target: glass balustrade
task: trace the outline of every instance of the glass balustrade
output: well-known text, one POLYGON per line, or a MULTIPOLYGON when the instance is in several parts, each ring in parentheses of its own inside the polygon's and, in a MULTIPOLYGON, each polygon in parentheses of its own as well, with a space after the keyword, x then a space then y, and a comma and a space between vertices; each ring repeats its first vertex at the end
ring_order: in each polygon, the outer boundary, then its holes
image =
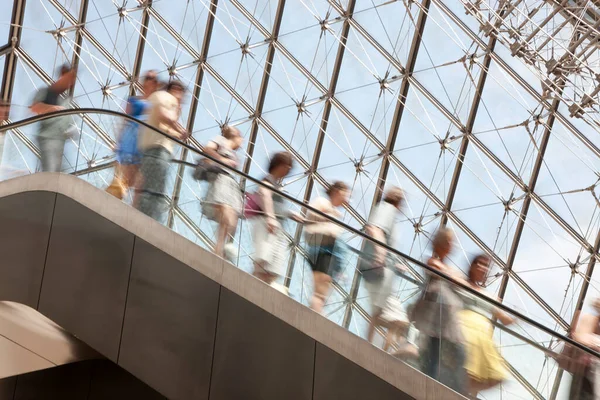
MULTIPOLYGON (((502 304, 464 283, 467 277, 459 272, 454 281, 434 268, 373 240, 363 224, 348 220, 344 222, 321 213, 296 197, 295 185, 304 174, 292 171, 278 192, 260 181, 266 174, 266 166, 252 163, 248 175, 218 164, 239 187, 240 219, 226 255, 235 266, 259 277, 262 270, 256 263, 257 248, 265 241, 279 249, 275 262, 282 272, 269 284, 306 306, 315 306, 315 269, 324 272, 318 283, 330 286, 320 289, 323 316, 368 340, 375 302, 382 308, 370 338, 374 345, 451 386, 487 368, 493 382, 482 383, 480 397, 487 399, 522 398, 568 398, 575 363, 587 357, 595 359, 597 353, 572 341, 554 330, 517 311, 518 305, 502 304), (270 191, 272 197, 283 201, 273 209, 274 222, 267 223, 260 205, 260 190, 270 191), (560 354, 568 346, 573 356, 570 365, 560 354), (256 201, 259 207, 252 207, 251 201, 256 201), (391 294, 381 298, 381 292, 391 294)), ((115 170, 114 144, 126 117, 117 113, 98 110, 79 110, 66 116, 46 115, 0 127, 4 137, 4 152, 0 172, 2 180, 40 171, 39 149, 36 137, 40 119, 68 118, 72 127, 64 151, 62 172, 76 175, 100 189, 106 189, 113 181, 115 170)), ((200 144, 192 139, 186 144, 174 140, 168 168, 166 189, 161 200, 161 222, 206 250, 212 251, 217 240, 218 224, 203 211, 207 206, 206 196, 211 183, 194 178, 195 164, 205 156, 200 150, 200 144)), ((132 205, 139 200, 134 190, 124 190, 123 201, 132 205)))

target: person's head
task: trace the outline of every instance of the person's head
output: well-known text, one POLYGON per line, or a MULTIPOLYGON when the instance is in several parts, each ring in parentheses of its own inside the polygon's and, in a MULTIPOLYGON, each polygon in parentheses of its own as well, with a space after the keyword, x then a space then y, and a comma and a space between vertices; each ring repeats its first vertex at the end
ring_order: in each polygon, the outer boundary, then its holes
POLYGON ((159 85, 158 76, 157 72, 154 70, 148 70, 144 75, 141 81, 143 93, 145 97, 149 96, 157 90, 159 85))
POLYGON ((454 235, 450 229, 445 227, 441 227, 437 232, 433 239, 432 243, 433 251, 440 259, 444 259, 451 251, 454 238, 454 235))
POLYGON ((69 64, 63 64, 58 71, 59 76, 53 86, 56 89, 61 92, 68 90, 74 87, 76 83, 76 79, 77 75, 76 69, 71 67, 69 64))
POLYGON ((182 82, 178 80, 172 80, 166 85, 165 90, 172 95, 177 99, 179 103, 181 103, 185 94, 186 89, 182 82))
POLYGON ((391 187, 385 194, 383 198, 383 201, 392 205, 396 208, 400 208, 404 199, 404 195, 403 190, 397 187, 391 187))
POLYGON ((348 201, 349 193, 349 187, 345 183, 340 181, 336 181, 328 188, 326 192, 333 206, 338 207, 342 205, 348 201))
POLYGON ((288 175, 293 165, 293 160, 292 155, 288 152, 278 152, 272 156, 269 164, 268 171, 270 175, 277 179, 281 179, 288 175))
POLYGON ((239 129, 233 126, 226 125, 222 127, 222 134, 231 144, 232 150, 236 150, 240 148, 243 142, 243 138, 239 129))
POLYGON ((479 285, 483 285, 487 277, 491 260, 489 256, 485 254, 480 254, 475 257, 472 261, 469 269, 468 276, 470 281, 475 284, 479 285))

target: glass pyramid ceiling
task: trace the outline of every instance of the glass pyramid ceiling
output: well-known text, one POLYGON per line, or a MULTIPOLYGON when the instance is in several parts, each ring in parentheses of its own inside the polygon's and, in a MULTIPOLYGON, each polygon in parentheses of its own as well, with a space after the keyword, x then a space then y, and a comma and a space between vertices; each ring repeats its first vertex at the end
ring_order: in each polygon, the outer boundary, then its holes
MULTIPOLYGON (((4 12, 0 19, 2 78, 1 97, 12 103, 10 120, 25 119, 35 89, 51 82, 59 65, 69 61, 80 68, 74 95, 74 106, 123 111, 126 97, 140 89, 136 79, 147 69, 157 69, 164 80, 177 77, 190 88, 182 119, 192 133, 196 147, 217 135, 221 124, 236 124, 246 138, 244 171, 256 176, 263 174, 269 154, 282 149, 292 152, 297 162, 286 191, 305 201, 321 194, 329 181, 344 180, 354 188, 344 221, 358 228, 363 225, 383 189, 396 184, 408 194, 401 226, 401 251, 421 260, 429 255, 429 237, 441 224, 453 227, 459 241, 451 261, 464 271, 471 257, 482 251, 492 255, 495 263, 487 288, 516 309, 564 334, 586 299, 600 296, 600 286, 594 268, 600 243, 600 141, 596 112, 598 63, 596 9, 591 2, 436 0, 405 1, 327 0, 145 0, 0 0, 4 12)), ((110 181, 113 157, 111 147, 118 129, 114 119, 89 115, 81 129, 88 141, 67 160, 88 180, 110 181)), ((197 203, 202 191, 186 174, 177 174, 169 224, 183 234, 212 237, 211 227, 202 223, 197 203)), ((367 303, 352 274, 329 301, 330 318, 361 333, 367 303)), ((526 397, 534 391, 547 399, 556 395, 557 370, 544 370, 542 360, 527 366, 517 353, 509 361, 521 379, 513 390, 526 397)), ((38 167, 33 130, 7 132, 4 144, 3 167, 35 171, 38 167)), ((300 268, 291 256, 287 284, 293 285, 300 268)), ((410 288, 398 287, 399 296, 410 296, 410 288)), ((301 232, 290 232, 298 241, 301 232)), ((189 161, 189 153, 178 156, 189 161)))

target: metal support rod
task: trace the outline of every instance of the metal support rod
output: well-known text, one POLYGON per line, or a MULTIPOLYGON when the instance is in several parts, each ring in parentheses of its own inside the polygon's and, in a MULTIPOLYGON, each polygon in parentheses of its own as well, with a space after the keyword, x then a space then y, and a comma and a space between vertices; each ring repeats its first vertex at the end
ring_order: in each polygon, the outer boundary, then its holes
MULTIPOLYGON (((491 35, 487 46, 487 50, 483 62, 479 78, 475 90, 474 96, 469 113, 460 146, 457 156, 452 178, 449 187, 444 210, 451 210, 458 185, 469 143, 469 139, 471 135, 476 120, 479 107, 481 103, 482 95, 488 75, 489 68, 492 60, 491 55, 494 51, 497 40, 497 35, 491 35)), ((446 213, 441 217, 440 226, 446 226, 448 219, 446 213)), ((495 30, 502 23, 501 18, 495 23, 495 30)), ((502 9, 498 11, 500 18, 504 14, 502 9)))
MULTIPOLYGON (((546 99, 542 98, 541 94, 528 82, 521 76, 500 57, 495 53, 491 53, 493 61, 498 66, 520 85, 528 94, 532 96, 534 100, 546 108, 551 110, 551 104, 546 99)), ((486 49, 486 43, 461 20, 447 5, 443 0, 432 0, 441 11, 445 14, 473 41, 482 48, 486 49)), ((560 112, 555 112, 556 119, 563 125, 583 144, 596 156, 600 158, 600 149, 586 136, 577 128, 560 112)))
MULTIPOLYGON (((75 35, 75 46, 72 60, 71 65, 74 69, 78 69, 81 53, 82 48, 83 36, 81 30, 85 25, 87 17, 87 13, 89 2, 89 0, 81 0, 80 8, 79 12, 77 28, 75 35)), ((69 89, 69 95, 72 96, 75 88, 73 87, 69 89)))
POLYGON ((271 35, 268 39, 269 41, 261 84, 259 90, 255 112, 252 122, 251 130, 246 151, 247 156, 243 168, 244 173, 249 173, 251 165, 259 129, 259 124, 256 117, 261 117, 266 97, 276 49, 274 44, 278 39, 285 6, 285 0, 279 0, 276 12, 271 35))
POLYGON ((11 47, 13 51, 9 52, 5 60, 3 77, 2 82, 2 86, 0 92, 0 98, 4 101, 9 103, 11 102, 17 65, 17 56, 14 51, 20 44, 23 23, 26 3, 26 0, 15 0, 13 3, 11 21, 11 25, 9 29, 8 43, 11 47))
MULTIPOLYGON (((308 170, 308 177, 305 191, 303 199, 304 203, 309 203, 314 185, 315 178, 315 174, 318 168, 322 149, 332 107, 332 99, 336 89, 340 73, 342 63, 346 48, 346 44, 350 28, 350 20, 353 14, 356 0, 349 0, 347 9, 343 14, 345 19, 344 20, 341 32, 340 44, 338 48, 332 71, 330 83, 324 108, 311 164, 308 170)), ((286 277, 292 277, 295 262, 295 253, 291 254, 289 262, 286 277)), ((302 232, 302 226, 298 226, 294 236, 294 243, 299 243, 302 232)), ((285 286, 289 286, 289 278, 286 278, 285 286)), ((349 303, 348 307, 352 306, 349 303)))
POLYGON ((132 74, 130 84, 130 96, 136 96, 136 82, 139 82, 144 51, 145 51, 146 37, 150 20, 150 16, 149 9, 152 5, 152 0, 146 0, 142 3, 143 7, 141 20, 140 35, 134 60, 132 74))
MULTIPOLYGON (((544 157, 550 137, 553 125, 556 118, 552 111, 549 117, 538 149, 538 153, 536 158, 527 189, 526 196, 524 199, 518 221, 515 229, 515 233, 506 264, 505 273, 502 278, 498 293, 498 298, 503 299, 505 295, 508 286, 509 276, 507 272, 512 271, 520 241, 524 228, 529 209, 532 199, 531 193, 535 191, 536 184, 542 167, 544 157)), ((560 103, 560 99, 554 99, 551 110, 557 111, 560 103)))
MULTIPOLYGON (((200 58, 197 60, 198 64, 195 81, 186 128, 189 133, 193 132, 195 121, 204 75, 203 64, 208 56, 217 9, 218 4, 218 0, 211 0, 210 10, 208 14, 204 37, 200 54, 200 58)), ((179 200, 183 183, 185 170, 185 166, 180 164, 177 171, 172 198, 172 203, 174 207, 178 207, 179 200)), ((172 227, 174 222, 174 213, 169 211, 167 223, 167 227, 172 227)), ((188 150, 184 148, 181 155, 180 160, 185 161, 188 155, 188 150)))
MULTIPOLYGON (((382 152, 383 159, 379 174, 376 183, 376 188, 373 199, 371 209, 380 201, 388 174, 390 165, 390 154, 393 152, 398 134, 411 82, 410 78, 414 70, 422 41, 422 37, 426 23, 431 0, 423 0, 421 6, 421 10, 417 19, 404 73, 402 81, 397 98, 396 106, 392 120, 385 148, 382 152)), ((362 275, 359 273, 358 268, 353 277, 352 285, 350 289, 350 302, 354 303, 357 297, 362 275)), ((348 328, 352 319, 352 307, 347 307, 344 317, 343 326, 348 328)))
MULTIPOLYGON (((89 33, 85 27, 79 27, 78 30, 85 39, 96 48, 101 55, 107 59, 114 69, 127 79, 131 81, 131 75, 125 66, 118 60, 107 50, 97 40, 93 35, 89 33)), ((61 4, 59 0, 48 0, 49 3, 53 5, 71 25, 76 26, 78 22, 76 18, 61 4)))

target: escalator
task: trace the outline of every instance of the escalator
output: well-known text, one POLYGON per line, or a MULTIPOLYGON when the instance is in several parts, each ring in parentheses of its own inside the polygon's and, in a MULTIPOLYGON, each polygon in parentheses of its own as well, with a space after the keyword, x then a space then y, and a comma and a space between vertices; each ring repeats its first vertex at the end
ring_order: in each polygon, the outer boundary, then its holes
MULTIPOLYGON (((4 261, 0 266, 0 300, 22 304, 35 310, 68 332, 91 353, 98 356, 72 360, 97 359, 72 365, 110 362, 168 399, 315 399, 458 399, 463 397, 364 340, 364 330, 359 329, 352 332, 307 308, 304 293, 310 278, 293 271, 289 284, 291 297, 286 296, 246 273, 252 257, 242 257, 248 242, 242 226, 239 242, 240 256, 234 265, 210 253, 211 235, 189 216, 182 202, 170 208, 175 220, 179 219, 186 227, 177 232, 162 225, 101 190, 104 184, 89 177, 98 171, 88 171, 95 166, 72 164, 66 174, 35 173, 0 182, 0 246, 4 261)), ((519 322, 513 327, 497 326, 496 335, 502 339, 501 351, 512 378, 501 386, 517 387, 530 398, 548 398, 546 394, 530 383, 530 367, 543 362, 556 364, 554 358, 562 345, 568 343, 595 357, 595 353, 504 305, 473 294, 510 314, 519 322)), ((424 278, 431 268, 407 256, 397 253, 406 270, 400 278, 416 292, 422 291, 424 278)), ((349 268, 354 272, 355 262, 361 255, 361 242, 368 239, 357 229, 333 220, 344 230, 349 268)), ((307 251, 305 243, 298 243, 294 253, 300 260, 307 251)), ((259 184, 257 180, 241 173, 248 190, 259 184)), ((17 129, 41 118, 36 117, 1 129, 17 129)), ((335 281, 334 292, 347 293, 347 283, 335 281)), ((193 157, 172 164, 178 174, 193 157)), ((302 209, 307 207, 286 193, 280 194, 302 209)), ((197 151, 192 146, 177 144, 196 157, 197 151)), ((356 304, 357 315, 369 315, 356 304)), ((352 282, 357 291, 362 283, 352 282)))

